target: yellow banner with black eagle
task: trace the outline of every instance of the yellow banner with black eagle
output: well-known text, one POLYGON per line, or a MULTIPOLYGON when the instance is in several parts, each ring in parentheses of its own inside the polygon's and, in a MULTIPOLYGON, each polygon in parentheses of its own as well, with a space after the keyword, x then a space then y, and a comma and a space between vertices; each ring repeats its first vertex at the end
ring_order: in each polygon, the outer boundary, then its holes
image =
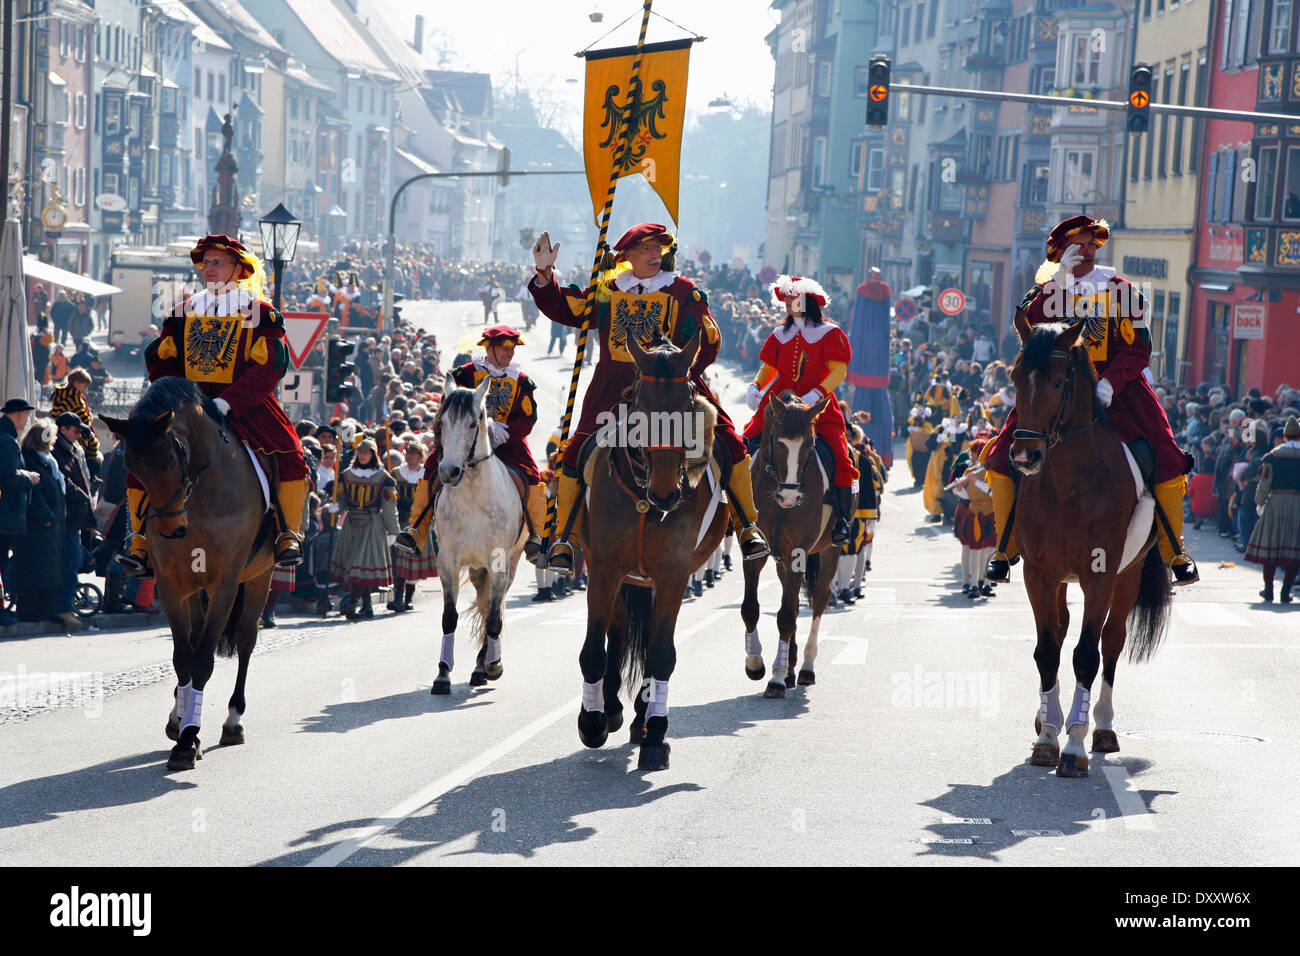
POLYGON ((633 78, 632 67, 637 54, 635 46, 585 52, 587 62, 584 101, 584 160, 595 220, 598 225, 606 202, 620 141, 626 126, 630 138, 617 177, 641 173, 663 201, 673 222, 677 223, 682 138, 685 110, 689 54, 693 39, 644 45, 639 73, 633 78))

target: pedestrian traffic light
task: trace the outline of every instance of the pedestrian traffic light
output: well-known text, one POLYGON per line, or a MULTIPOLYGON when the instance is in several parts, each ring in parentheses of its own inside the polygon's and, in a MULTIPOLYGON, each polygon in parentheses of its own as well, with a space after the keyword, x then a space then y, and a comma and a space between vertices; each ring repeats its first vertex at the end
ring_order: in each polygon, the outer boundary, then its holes
POLYGON ((1139 133, 1148 132, 1150 122, 1149 109, 1152 87, 1152 70, 1147 64, 1136 64, 1131 71, 1127 113, 1127 128, 1129 132, 1139 133))
POLYGON ((356 348, 356 344, 345 341, 341 336, 332 336, 328 342, 325 397, 327 404, 334 404, 345 400, 346 388, 345 384, 355 370, 355 364, 347 360, 356 348))
POLYGON ((890 77, 890 58, 883 54, 877 54, 870 59, 868 74, 866 125, 874 127, 885 127, 888 122, 888 100, 890 77))
POLYGON ((511 159, 511 153, 509 147, 502 147, 498 155, 498 179, 500 186, 505 187, 509 185, 509 174, 511 159))

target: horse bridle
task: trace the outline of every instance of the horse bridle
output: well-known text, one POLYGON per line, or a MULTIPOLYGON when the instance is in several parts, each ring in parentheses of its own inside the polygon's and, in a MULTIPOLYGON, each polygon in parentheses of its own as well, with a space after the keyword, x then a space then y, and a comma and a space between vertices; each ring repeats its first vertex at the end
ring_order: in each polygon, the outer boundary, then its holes
MULTIPOLYGON (((643 453, 659 450, 672 450, 680 452, 681 456, 678 462, 678 485, 683 495, 688 487, 688 478, 686 466, 686 450, 683 446, 658 444, 635 449, 630 446, 624 448, 624 453, 629 465, 633 482, 640 494, 637 499, 639 511, 641 501, 649 502, 646 496, 650 481, 650 463, 643 453), (634 454, 635 450, 643 454, 634 454)), ((690 381, 690 376, 666 377, 651 376, 638 373, 638 381, 659 384, 679 384, 690 381)), ((694 407, 697 391, 693 383, 690 384, 690 398, 684 412, 694 407)), ((614 460, 611 454, 609 468, 616 475, 614 460)))
POLYGON ((1069 350, 1054 350, 1050 357, 1054 359, 1063 358, 1068 361, 1060 405, 1048 433, 1027 429, 1015 429, 1012 436, 1014 440, 1037 440, 1045 442, 1045 452, 1073 436, 1089 429, 1099 420, 1096 413, 1089 423, 1067 433, 1064 430, 1066 420, 1070 414, 1073 397, 1075 376, 1081 365, 1074 357, 1074 349, 1069 350))
MULTIPOLYGON (((181 497, 181 506, 172 510, 163 510, 150 506, 143 520, 167 518, 186 515, 188 503, 196 487, 217 459, 219 448, 213 452, 208 462, 192 479, 189 475, 189 454, 185 446, 176 435, 169 432, 165 437, 154 443, 151 449, 166 440, 170 439, 175 449, 178 466, 182 474, 182 481, 176 491, 162 508, 168 509, 181 497)), ((177 539, 184 536, 184 527, 176 533, 170 534, 159 532, 164 538, 177 539)), ((228 431, 223 427, 221 431, 221 445, 228 441, 228 431)))
POLYGON ((809 444, 809 449, 804 457, 795 482, 787 482, 781 481, 775 470, 774 464, 775 458, 775 428, 768 429, 767 444, 765 451, 763 473, 771 481, 776 484, 779 490, 792 490, 797 491, 802 488, 803 479, 815 453, 815 436, 809 444))

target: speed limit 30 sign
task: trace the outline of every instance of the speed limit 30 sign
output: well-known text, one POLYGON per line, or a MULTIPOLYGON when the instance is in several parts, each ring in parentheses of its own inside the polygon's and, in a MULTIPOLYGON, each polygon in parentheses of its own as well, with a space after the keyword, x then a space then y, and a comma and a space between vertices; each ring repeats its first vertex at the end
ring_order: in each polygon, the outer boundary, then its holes
POLYGON ((966 301, 963 293, 959 289, 951 288, 941 292, 938 298, 939 310, 948 315, 957 315, 965 309, 966 301))

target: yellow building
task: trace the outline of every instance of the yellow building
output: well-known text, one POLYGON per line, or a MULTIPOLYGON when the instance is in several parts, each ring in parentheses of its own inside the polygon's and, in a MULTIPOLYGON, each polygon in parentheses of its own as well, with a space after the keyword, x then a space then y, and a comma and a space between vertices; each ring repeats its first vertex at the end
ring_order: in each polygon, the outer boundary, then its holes
MULTIPOLYGON (((1192 289, 1188 278, 1195 247, 1200 141, 1203 137, 1203 120, 1151 113, 1149 132, 1129 135, 1124 174, 1125 199, 1122 228, 1116 228, 1106 250, 1111 264, 1126 278, 1139 287, 1147 301, 1152 339, 1151 371, 1156 378, 1182 382, 1185 377, 1192 289)), ((1152 102, 1194 105, 1206 103, 1210 72, 1205 49, 1213 3, 1140 4, 1133 61, 1152 67, 1152 102)))

